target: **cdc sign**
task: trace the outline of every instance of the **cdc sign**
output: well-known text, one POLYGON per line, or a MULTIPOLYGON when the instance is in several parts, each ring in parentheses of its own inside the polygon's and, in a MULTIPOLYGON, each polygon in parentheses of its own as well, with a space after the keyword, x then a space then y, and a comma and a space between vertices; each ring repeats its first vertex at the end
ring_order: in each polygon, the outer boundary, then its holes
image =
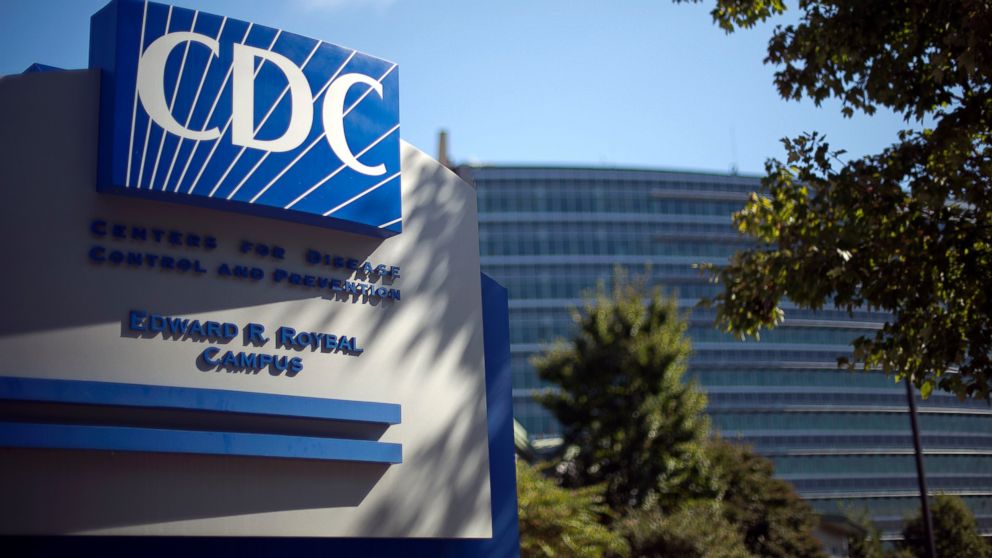
POLYGON ((96 537, 31 539, 32 555, 96 554, 212 556, 230 555, 455 556, 517 556, 507 292, 481 274, 475 190, 442 165, 398 138, 396 66, 344 49, 254 24, 151 3, 115 0, 92 18, 90 70, 33 72, 0 78, 0 183, 6 195, 0 225, 6 266, 0 281, 0 482, 0 535, 92 535, 96 537))
POLYGON ((125 1, 111 3, 92 18, 90 68, 102 70, 98 187, 102 191, 188 203, 330 227, 385 238, 401 232, 398 72, 395 64, 325 42, 234 19, 153 3, 125 1))

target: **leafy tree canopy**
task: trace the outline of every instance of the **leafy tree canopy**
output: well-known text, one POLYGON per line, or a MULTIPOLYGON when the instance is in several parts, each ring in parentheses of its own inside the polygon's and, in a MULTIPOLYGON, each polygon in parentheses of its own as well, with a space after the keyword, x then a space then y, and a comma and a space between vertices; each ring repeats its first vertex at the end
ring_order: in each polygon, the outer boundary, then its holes
POLYGON ((517 465, 517 488, 522 557, 598 558, 609 553, 616 556, 628 556, 629 549, 623 537, 603 526, 600 522, 609 510, 602 502, 601 487, 591 487, 569 490, 561 488, 538 472, 534 467, 518 460, 517 465))
POLYGON ((540 378, 558 385, 560 390, 544 395, 541 401, 561 423, 566 453, 558 470, 566 486, 604 485, 607 504, 617 511, 640 507, 672 507, 692 493, 711 491, 706 479, 703 451, 708 432, 708 420, 704 412, 706 399, 693 382, 682 381, 690 345, 685 336, 686 325, 674 301, 663 297, 659 289, 649 292, 643 285, 618 279, 611 294, 602 289, 583 311, 575 314, 576 330, 572 341, 558 346, 534 362, 540 378))
MULTIPOLYGON (((733 220, 740 231, 758 240, 760 246, 737 254, 718 275, 725 291, 715 299, 718 320, 728 331, 750 336, 783 320, 782 298, 814 310, 829 305, 849 310, 860 307, 890 312, 892 317, 881 331, 856 339, 850 367, 879 367, 896 376, 910 375, 926 397, 936 386, 963 397, 989 398, 992 369, 992 229, 992 31, 992 3, 983 0, 799 0, 797 23, 776 26, 765 62, 777 66, 774 82, 783 99, 840 99, 844 115, 886 107, 915 123, 915 129, 902 131, 891 146, 877 154, 847 161, 815 132, 784 141, 788 160, 767 162, 762 195, 754 194, 733 220)), ((786 11, 784 0, 716 0, 713 18, 726 31, 749 27, 786 11)))
POLYGON ((749 448, 715 438, 708 446, 707 454, 721 491, 717 497, 722 502, 725 518, 741 531, 746 548, 753 554, 765 558, 808 558, 824 556, 820 542, 812 535, 818 521, 810 506, 798 497, 791 484, 775 478, 772 463, 749 448))
MULTIPOLYGON (((987 558, 992 555, 992 550, 979 533, 975 517, 960 497, 949 495, 940 495, 931 498, 931 511, 937 557, 972 558, 987 558)), ((928 553, 923 522, 919 512, 904 524, 902 547, 918 558, 927 558, 928 553)))

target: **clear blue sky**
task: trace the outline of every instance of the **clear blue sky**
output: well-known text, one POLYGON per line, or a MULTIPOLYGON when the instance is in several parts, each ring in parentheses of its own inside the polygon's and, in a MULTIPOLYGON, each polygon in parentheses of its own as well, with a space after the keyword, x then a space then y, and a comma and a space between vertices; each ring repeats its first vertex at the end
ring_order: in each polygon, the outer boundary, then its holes
MULTIPOLYGON (((554 163, 727 171, 735 161, 742 173, 761 173, 766 158, 783 154, 779 138, 813 130, 825 132, 833 145, 855 155, 878 151, 895 140, 895 132, 907 125, 892 113, 843 119, 835 102, 817 108, 810 102, 785 102, 778 97, 772 83, 773 68, 762 64, 771 25, 727 36, 710 21, 711 2, 675 5, 665 0, 633 0, 618 2, 571 0, 522 1, 388 0, 202 0, 172 0, 172 4, 247 20, 351 47, 398 63, 401 71, 401 117, 403 138, 434 155, 437 129, 449 129, 452 158, 459 162, 554 163)), ((106 0, 0 0, 0 74, 18 73, 35 61, 65 68, 84 68, 87 60, 89 16, 106 4, 106 0)))

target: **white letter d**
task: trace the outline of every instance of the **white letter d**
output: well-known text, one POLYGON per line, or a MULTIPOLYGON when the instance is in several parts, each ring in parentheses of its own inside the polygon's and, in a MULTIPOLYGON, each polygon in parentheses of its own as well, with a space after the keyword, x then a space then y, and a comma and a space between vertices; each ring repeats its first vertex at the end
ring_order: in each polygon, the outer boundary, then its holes
POLYGON ((312 95, 310 87, 303 73, 291 60, 277 53, 241 44, 233 44, 232 126, 232 144, 275 152, 285 152, 296 148, 305 140, 311 129, 313 114, 312 95), (272 62, 286 76, 289 86, 291 101, 288 127, 281 137, 270 140, 255 139, 254 111, 254 66, 256 57, 272 62))

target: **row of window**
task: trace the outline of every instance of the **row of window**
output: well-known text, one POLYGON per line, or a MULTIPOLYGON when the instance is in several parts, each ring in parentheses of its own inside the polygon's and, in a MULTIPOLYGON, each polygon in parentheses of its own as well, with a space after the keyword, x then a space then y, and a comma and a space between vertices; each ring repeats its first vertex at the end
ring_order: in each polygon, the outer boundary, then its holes
POLYGON ((494 195, 505 190, 531 188, 540 188, 550 191, 563 190, 569 192, 580 190, 599 190, 606 193, 619 188, 650 190, 660 189, 699 192, 736 192, 747 193, 761 189, 760 181, 752 178, 733 177, 728 179, 720 176, 720 181, 694 177, 688 180, 671 174, 657 171, 646 171, 582 169, 498 169, 472 168, 471 173, 479 190, 494 195))
MULTIPOLYGON (((789 300, 783 300, 782 307, 785 314, 785 320, 784 325, 788 325, 791 320, 845 321, 870 322, 881 324, 892 318, 889 313, 880 311, 860 310, 849 311, 842 309, 835 309, 831 308, 816 310, 793 308, 789 300)), ((690 316, 696 320, 705 320, 711 322, 715 319, 715 311, 711 309, 693 308, 690 316)))
POLYGON ((537 265, 517 264, 487 264, 482 270, 498 281, 503 278, 534 279, 541 276, 546 276, 555 278, 581 275, 590 278, 589 286, 594 288, 599 280, 609 280, 617 268, 625 272, 631 277, 645 276, 652 281, 663 280, 673 277, 700 278, 704 277, 700 270, 688 264, 677 263, 639 264, 629 264, 623 265, 614 263, 577 265, 573 264, 541 264, 537 265))
POLYGON ((732 213, 739 211, 744 205, 739 201, 724 201, 661 199, 652 197, 650 191, 628 190, 615 190, 605 194, 598 194, 594 191, 577 191, 565 192, 561 195, 539 195, 533 188, 509 189, 486 192, 480 188, 478 198, 478 210, 480 214, 489 213, 524 212, 583 213, 593 214, 614 213, 631 213, 712 216, 725 216, 729 218, 732 213))
MULTIPOLYGON (((874 521, 875 526, 879 529, 882 535, 889 537, 901 538, 901 535, 904 523, 904 518, 900 517, 892 517, 874 521)), ((992 533, 992 517, 980 517, 976 516, 976 521, 980 532, 987 533, 992 533)), ((912 509, 907 509, 905 515, 913 511, 912 509)), ((837 555, 843 555, 838 553, 837 555)))
MULTIPOLYGON (((748 437, 744 439, 759 451, 769 453, 788 451, 800 451, 804 449, 821 449, 825 447, 848 450, 853 452, 885 449, 909 451, 913 446, 911 435, 879 435, 850 436, 812 435, 748 437)), ((556 436, 561 434, 560 426, 551 414, 539 405, 526 405, 515 399, 514 406, 515 417, 531 435, 556 436)), ((992 450, 992 437, 956 436, 942 435, 923 435, 922 440, 925 447, 933 451, 965 448, 975 450, 992 450)), ((810 459, 818 459, 824 456, 815 456, 810 459)))
MULTIPOLYGON (((793 412, 785 413, 763 412, 750 413, 712 412, 711 416, 714 426, 718 427, 725 435, 730 435, 734 432, 742 432, 766 430, 879 430, 899 432, 905 432, 909 425, 908 415, 901 413, 879 413, 861 412, 839 413, 803 413, 793 412)), ((921 431, 928 431, 988 433, 992 434, 992 415, 940 414, 920 413, 919 418, 921 431)))
MULTIPOLYGON (((630 264, 626 265, 606 264, 542 264, 538 265, 518 264, 487 264, 482 271, 502 285, 508 287, 511 300, 531 298, 568 299, 581 300, 585 292, 594 291, 600 283, 609 286, 615 270, 619 269, 629 277, 642 278, 650 284, 660 284, 669 294, 677 288, 682 298, 697 298, 689 295, 687 289, 694 284, 707 284, 708 276, 690 264, 630 264), (556 284, 573 281, 575 286, 566 292, 552 292, 547 296, 523 296, 528 284, 556 284)), ((884 322, 890 317, 886 312, 855 310, 849 314, 846 310, 828 308, 815 311, 806 309, 786 308, 786 319, 847 320, 874 322, 884 322)), ((699 308, 691 310, 694 319, 713 319, 713 310, 699 308)))
POLYGON ((517 234, 536 238, 542 235, 574 235, 589 236, 627 234, 644 236, 661 235, 667 237, 706 238, 713 242, 745 242, 746 238, 737 234, 729 223, 672 222, 664 221, 653 221, 640 216, 637 220, 622 219, 605 221, 601 220, 568 221, 554 220, 523 220, 511 222, 484 222, 480 224, 480 238, 496 237, 509 234, 517 234))
MULTIPOLYGON (((597 280, 587 276, 566 276, 557 278, 546 276, 522 278, 516 277, 497 281, 508 290, 511 299, 520 300, 555 299, 585 299, 593 295, 596 291, 597 280)), ((668 287, 664 287, 665 292, 682 299, 711 298, 720 292, 720 286, 703 282, 696 283, 683 283, 668 287)))
MULTIPOLYGON (((509 316, 511 323, 521 320, 530 321, 548 319, 555 321, 568 320, 572 316, 573 311, 579 308, 563 304, 552 306, 534 306, 512 307, 509 316)), ((861 327, 847 328, 843 327, 848 320, 838 317, 830 326, 795 324, 787 322, 776 329, 761 333, 764 340, 767 333, 789 330, 810 330, 808 331, 849 329, 853 331, 871 331, 861 327)), ((715 330, 712 326, 712 312, 701 308, 694 309, 685 308, 681 309, 691 321, 693 328, 715 330)), ((670 288, 679 291, 690 288, 696 283, 679 283, 670 288)), ((580 308, 584 303, 580 300, 575 300, 580 308)))
MULTIPOLYGON (((807 348, 793 348, 785 346, 767 347, 765 343, 733 343, 715 348, 711 345, 696 345, 690 358, 690 368, 701 367, 732 367, 739 366, 770 367, 794 365, 808 362, 820 365, 827 363, 834 364, 838 357, 850 356, 850 350, 819 350, 807 348), (737 347, 756 347, 746 349, 737 347)), ((518 354, 535 354, 534 350, 527 346, 511 346, 511 351, 518 354)))
MULTIPOLYGON (((690 369, 687 377, 696 380, 704 390, 715 388, 760 387, 800 387, 821 388, 825 387, 874 389, 895 387, 893 378, 879 373, 850 372, 846 370, 824 369, 771 370, 758 368, 739 370, 698 370, 690 369)), ((530 389, 548 387, 538 377, 530 362, 531 355, 519 354, 513 356, 511 366, 514 389, 530 389)))
MULTIPOLYGON (((872 334, 872 330, 868 330, 861 328, 819 328, 797 327, 780 327, 769 331, 762 332, 760 342, 782 344, 804 344, 845 345, 849 344, 856 338, 863 335, 872 334)), ((709 342, 720 343, 740 342, 733 336, 711 327, 690 327, 687 333, 692 340, 697 343, 709 342)), ((752 339, 743 343, 756 343, 752 339)))
POLYGON ((764 343, 760 344, 751 344, 755 348, 743 349, 741 344, 729 344, 723 347, 716 348, 695 346, 690 361, 690 367, 697 365, 715 365, 719 364, 734 365, 746 362, 784 364, 798 362, 808 362, 819 363, 836 362, 838 357, 849 355, 850 351, 839 352, 835 350, 820 350, 797 348, 771 348, 763 347, 764 343))
POLYGON ((545 237, 522 234, 505 234, 501 235, 490 235, 480 240, 480 252, 483 257, 492 256, 576 255, 601 256, 626 256, 633 255, 720 258, 729 257, 749 245, 742 243, 720 242, 682 242, 670 240, 660 241, 651 235, 621 234, 612 234, 608 236, 584 235, 549 235, 545 237))
MULTIPOLYGON (((761 341, 765 343, 792 344, 847 345, 860 335, 871 335, 873 331, 860 328, 827 328, 782 327, 762 333, 761 341)), ((510 343, 544 343, 571 336, 575 325, 570 316, 557 313, 536 318, 522 318, 514 316, 511 311, 510 343)), ((695 343, 738 343, 755 344, 753 340, 739 341, 732 335, 718 330, 710 326, 692 326, 686 331, 686 335, 695 343)))
MULTIPOLYGON (((827 448, 852 451, 896 450, 908 452, 913 448, 912 436, 908 433, 902 434, 892 433, 865 435, 861 434, 841 435, 798 435, 746 436, 742 440, 761 452, 773 454, 789 451, 799 451, 820 450, 827 448)), ((551 414, 539 404, 529 399, 514 399, 514 416, 527 430, 531 435, 548 436, 558 436, 561 432, 560 426, 551 414)), ((935 434, 927 434, 928 427, 923 426, 924 433, 920 436, 924 447, 931 451, 966 449, 980 451, 992 451, 992 436, 977 436, 973 434, 952 435, 947 433, 935 434)), ((833 456, 809 456, 810 460, 823 459, 833 456)), ((985 468, 970 470, 976 472, 990 470, 985 468)), ((904 430, 908 430, 908 426, 904 425, 904 430)), ((724 432, 724 437, 731 438, 724 432)))
MULTIPOLYGON (((778 329, 810 327, 821 328, 836 328, 849 321, 866 322, 878 324, 877 328, 888 316, 878 312, 856 311, 852 319, 844 310, 822 310, 815 312, 809 310, 787 309, 785 322, 778 329), (798 320, 812 320, 834 322, 827 325, 806 325, 798 320)), ((564 296, 550 297, 556 300, 569 301, 553 306, 518 306, 511 308, 511 321, 518 319, 539 319, 549 316, 556 321, 561 316, 571 316, 571 312, 582 307, 586 299, 581 296, 568 297, 564 296)), ((697 326, 707 326, 714 323, 715 315, 711 309, 684 307, 679 309, 697 326)), ((690 283, 677 283, 670 287, 663 287, 663 291, 678 295, 683 298, 691 298, 683 295, 694 291, 695 285, 710 286, 704 283, 690 283)), ((497 280, 501 285, 513 284, 516 278, 497 280)), ((596 288, 577 291, 581 294, 595 294, 596 288)), ((766 338, 768 333, 775 330, 762 332, 762 339, 766 338)), ((857 327, 858 331, 869 331, 868 329, 857 327)), ((520 300, 520 297, 511 297, 511 300, 520 300)), ((564 284, 571 284, 566 278, 564 284)))
MULTIPOLYGON (((877 320, 883 320, 888 316, 879 312, 855 312, 855 320, 848 318, 847 312, 840 310, 825 310, 815 313, 804 310, 786 310, 786 321, 776 329, 762 332, 761 339, 778 331, 805 329, 813 331, 821 329, 844 329, 845 322, 857 321, 861 323, 874 321, 880 325, 877 320), (796 324, 789 321, 815 320, 834 322, 826 326, 806 326, 801 322, 796 324)), ((574 300, 575 304, 557 304, 553 306, 540 305, 532 306, 510 306, 510 324, 518 320, 538 320, 548 318, 555 320, 565 319, 571 316, 574 310, 581 310, 585 300, 577 297, 568 300, 574 300)), ((712 324, 715 317, 713 310, 705 308, 690 308, 684 307, 680 309, 685 317, 692 321, 694 327, 713 330, 712 324)), ((682 280, 684 282, 674 282, 662 287, 663 291, 679 292, 680 297, 684 289, 691 289, 693 285, 708 285, 708 283, 682 280)), ((850 331, 871 331, 861 327, 850 327, 850 331)), ((556 281, 542 275, 541 280, 556 281)), ((498 281, 500 279, 489 275, 498 281)))
POLYGON ((569 323, 574 309, 563 306, 557 306, 549 308, 536 308, 532 307, 516 308, 511 308, 509 317, 511 324, 517 322, 530 322, 544 320, 549 320, 560 323, 569 323))
MULTIPOLYGON (((871 450, 890 450, 913 451, 913 439, 907 428, 905 435, 894 432, 874 434, 866 434, 854 433, 837 435, 821 434, 773 435, 756 435, 750 432, 742 439, 764 453, 821 450, 839 450, 853 452, 871 450)), ((956 434, 944 432, 937 434, 927 434, 925 430, 921 437, 923 447, 930 451, 945 450, 992 450, 992 435, 976 434, 956 434)))
MULTIPOLYGON (((744 413, 723 412, 712 408, 712 396, 710 417, 714 428, 727 438, 742 435, 760 445, 779 448, 790 447, 802 448, 810 446, 805 442, 814 441, 814 446, 825 441, 825 436, 749 436, 748 432, 773 430, 879 432, 875 435, 854 436, 846 435, 833 436, 835 445, 826 447, 838 447, 837 443, 870 447, 884 439, 885 445, 902 447, 912 442, 907 436, 908 418, 905 413, 874 413, 868 412, 822 413, 799 412, 779 413, 770 412, 744 413)), ((928 438, 945 438, 939 447, 963 447, 992 446, 992 415, 944 414, 921 413, 919 417, 922 434, 928 438), (950 433, 989 435, 986 439, 966 436, 946 437, 950 433)), ((526 416, 546 417, 549 413, 538 402, 528 398, 516 398, 514 402, 517 419, 526 416)))
MULTIPOLYGON (((709 410, 714 426, 726 434, 773 430, 863 430, 902 432, 907 428, 907 416, 902 412, 846 411, 838 412, 790 411, 734 411, 730 409, 743 403, 756 407, 793 404, 843 406, 889 405, 901 408, 905 403, 904 395, 896 390, 892 393, 825 392, 708 393, 709 410)), ((919 413, 920 427, 925 432, 934 432, 992 434, 992 414, 969 412, 985 410, 986 406, 980 402, 962 402, 950 396, 934 395, 929 400, 920 402, 922 409, 937 408, 959 412, 919 413)), ((515 357, 510 366, 514 377, 514 389, 540 389, 552 386, 538 379, 527 359, 515 357)), ((845 375, 855 378, 862 378, 866 375, 803 371, 808 377, 845 375)))
MULTIPOLYGON (((555 299, 572 300, 575 304, 564 304, 552 306, 515 306, 510 309, 510 325, 524 321, 550 320, 566 327, 570 326, 572 313, 576 310, 580 310, 585 303, 583 295, 593 296, 598 289, 582 288, 589 283, 584 280, 572 281, 568 276, 559 280, 541 276, 540 280, 530 279, 533 284, 550 290, 555 299), (569 297, 569 291, 574 291, 579 294, 569 297)), ((858 327, 844 328, 845 322, 850 322, 846 312, 837 310, 824 310, 817 313, 804 310, 786 310, 787 317, 784 324, 775 329, 762 332, 761 340, 776 339, 779 331, 797 331, 801 329, 812 331, 847 329, 853 333, 861 332, 867 334, 873 333, 871 328, 858 327), (812 320, 834 322, 826 325, 816 325, 808 326, 799 320, 812 320)), ((713 311, 705 308, 692 308, 682 307, 681 312, 699 330, 710 330, 719 333, 713 325, 714 315, 713 311)), ((712 285, 701 282, 674 283, 661 289, 673 297, 676 293, 684 301, 692 293, 717 292, 696 289, 710 289, 712 285)), ((857 312, 854 318, 862 318, 861 322, 885 319, 886 315, 878 312, 857 312)), ((517 278, 501 279, 494 277, 502 285, 515 285, 517 278)), ((512 300, 521 300, 523 297, 513 297, 512 300)), ((881 322, 875 321, 877 327, 881 326, 881 322)))
MULTIPOLYGON (((856 478, 829 478, 789 479, 801 495, 805 496, 812 492, 823 491, 827 492, 880 491, 902 491, 911 490, 918 487, 917 480, 914 476, 900 478, 884 477, 856 478)), ((992 477, 985 475, 965 475, 950 477, 934 475, 928 478, 928 489, 935 491, 969 490, 986 491, 992 492, 992 477)))
MULTIPOLYGON (((881 498, 831 499, 813 500, 809 501, 814 510, 821 514, 837 514, 844 515, 860 511, 866 511, 873 516, 890 516, 901 517, 911 512, 918 510, 920 501, 917 495, 908 497, 881 498)), ((975 515, 987 518, 992 515, 992 496, 963 496, 962 498, 975 515)))
POLYGON ((850 372, 846 370, 830 369, 760 369, 714 370, 698 368, 690 371, 690 377, 694 377, 701 385, 711 388, 720 387, 768 386, 773 387, 837 387, 860 388, 888 388, 894 385, 893 378, 880 373, 850 372))
MULTIPOLYGON (((805 393, 801 392, 763 392, 709 393, 709 401, 712 407, 731 406, 768 407, 775 405, 786 405, 790 404, 805 405, 840 406, 869 406, 906 407, 906 395, 895 390, 891 393, 826 392, 818 391, 805 393)), ((963 412, 976 411, 987 411, 989 407, 985 402, 972 400, 960 401, 951 395, 936 394, 925 400, 918 400, 918 405, 925 409, 934 408, 963 412)))
MULTIPOLYGON (((834 475, 838 474, 895 475, 911 475, 916 473, 914 456, 910 455, 862 455, 858 456, 783 456, 773 458, 776 475, 834 475)), ((926 473, 930 475, 951 474, 973 474, 977 472, 986 472, 987 482, 992 481, 992 455, 927 455, 924 460, 926 473)))

